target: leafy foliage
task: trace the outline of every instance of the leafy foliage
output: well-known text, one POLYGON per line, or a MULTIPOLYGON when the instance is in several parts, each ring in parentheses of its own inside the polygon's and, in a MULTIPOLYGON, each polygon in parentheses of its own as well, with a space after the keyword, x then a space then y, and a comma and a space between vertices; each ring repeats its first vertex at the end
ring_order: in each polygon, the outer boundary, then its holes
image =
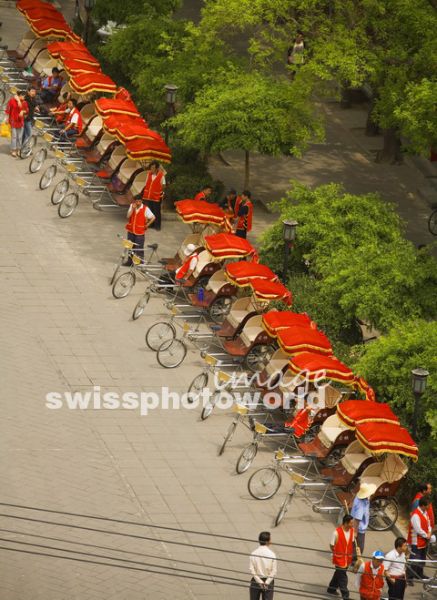
POLYGON ((206 152, 214 152, 241 148, 248 151, 256 151, 276 156, 282 152, 299 155, 312 139, 322 139, 321 119, 316 115, 308 98, 309 90, 304 88, 292 89, 287 82, 268 77, 256 71, 247 73, 228 65, 227 70, 222 70, 215 83, 198 93, 193 103, 171 121, 187 144, 201 149, 206 152))
POLYGON ((387 331, 401 320, 415 317, 435 318, 437 314, 437 296, 428 292, 437 285, 437 262, 425 250, 417 251, 414 246, 403 238, 403 226, 393 207, 372 194, 357 196, 345 193, 341 186, 333 184, 321 186, 313 190, 295 183, 284 199, 279 202, 280 219, 264 233, 262 239, 261 258, 276 269, 284 250, 284 243, 282 239, 282 219, 296 219, 299 223, 296 247, 293 251, 294 261, 307 260, 310 271, 317 279, 317 293, 323 300, 325 307, 329 306, 336 328, 342 327, 349 328, 357 317, 369 323, 381 331, 387 331))

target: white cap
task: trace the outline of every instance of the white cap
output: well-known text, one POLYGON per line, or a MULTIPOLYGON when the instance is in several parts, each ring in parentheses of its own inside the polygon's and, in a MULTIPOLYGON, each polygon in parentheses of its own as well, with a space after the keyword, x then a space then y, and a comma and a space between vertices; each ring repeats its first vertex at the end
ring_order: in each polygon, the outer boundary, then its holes
POLYGON ((191 243, 187 245, 184 251, 184 253, 187 257, 191 255, 196 249, 196 246, 193 244, 191 243))

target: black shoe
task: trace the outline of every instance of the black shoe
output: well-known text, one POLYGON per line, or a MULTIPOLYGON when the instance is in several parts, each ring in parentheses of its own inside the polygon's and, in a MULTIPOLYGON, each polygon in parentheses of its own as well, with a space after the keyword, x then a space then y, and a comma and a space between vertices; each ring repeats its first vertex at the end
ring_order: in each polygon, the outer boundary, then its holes
POLYGON ((337 591, 335 590, 333 591, 329 591, 331 590, 327 589, 327 594, 330 594, 328 595, 339 597, 340 595, 341 594, 337 591))

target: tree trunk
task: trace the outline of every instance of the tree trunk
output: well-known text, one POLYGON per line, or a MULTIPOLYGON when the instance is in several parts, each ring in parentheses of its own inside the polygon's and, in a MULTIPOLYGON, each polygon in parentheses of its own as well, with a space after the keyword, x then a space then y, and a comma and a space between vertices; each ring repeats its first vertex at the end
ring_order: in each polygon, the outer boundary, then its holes
POLYGON ((249 151, 245 149, 245 164, 244 185, 244 189, 247 190, 249 189, 250 179, 250 170, 249 151))
POLYGON ((378 151, 376 158, 376 163, 402 164, 403 160, 403 155, 401 149, 402 147, 398 129, 390 128, 383 130, 383 138, 384 144, 382 149, 378 151))
POLYGON ((343 84, 341 88, 341 92, 340 105, 342 108, 347 109, 351 108, 351 102, 350 91, 346 84, 343 84))
POLYGON ((378 125, 373 118, 373 115, 372 115, 375 104, 374 100, 372 100, 369 107, 367 115, 366 125, 365 130, 365 134, 368 136, 375 136, 379 134, 380 133, 380 129, 378 125))

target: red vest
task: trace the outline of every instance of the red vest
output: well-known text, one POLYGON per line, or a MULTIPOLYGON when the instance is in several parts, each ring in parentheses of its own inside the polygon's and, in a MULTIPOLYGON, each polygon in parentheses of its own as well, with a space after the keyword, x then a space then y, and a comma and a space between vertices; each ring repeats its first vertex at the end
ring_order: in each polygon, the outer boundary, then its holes
POLYGON ((381 596, 381 590, 384 585, 384 565, 381 563, 376 575, 373 575, 372 566, 370 560, 364 564, 364 570, 361 576, 361 579, 359 592, 362 598, 369 600, 379 600, 381 596))
MULTIPOLYGON (((253 206, 252 202, 247 200, 244 205, 248 207, 248 211, 247 215, 239 217, 236 227, 237 230, 246 230, 247 232, 251 231, 252 227, 253 206)), ((238 216, 238 212, 243 202, 242 198, 238 197, 235 204, 235 216, 238 216)))
POLYGON ((231 200, 227 199, 227 208, 228 212, 232 214, 234 218, 238 216, 237 215, 236 208, 239 203, 241 203, 241 199, 239 195, 234 199, 233 203, 231 200))
POLYGON ((67 117, 66 121, 66 125, 70 125, 72 117, 77 114, 78 116, 77 124, 73 125, 74 128, 77 128, 79 135, 82 131, 83 127, 83 120, 79 110, 76 106, 70 112, 67 117))
MULTIPOLYGON (((431 529, 433 530, 435 526, 435 518, 432 503, 429 503, 427 509, 428 516, 430 521, 431 529)), ((411 546, 411 538, 412 532, 411 519, 409 523, 407 541, 411 546)), ((418 492, 412 502, 412 506, 417 501, 421 499, 425 495, 421 492, 418 492)), ((414 512, 414 509, 410 514, 410 519, 414 512)))
POLYGON ((198 193, 197 193, 194 198, 195 201, 203 200, 204 201, 208 201, 207 197, 206 197, 204 192, 202 191, 198 193))
POLYGON ((143 199, 146 199, 154 201, 161 201, 163 194, 162 179, 164 175, 162 171, 158 171, 155 178, 153 180, 151 171, 149 171, 143 192, 143 199))
POLYGON ((176 272, 176 279, 183 279, 189 270, 190 266, 191 260, 198 257, 198 253, 194 253, 189 256, 182 265, 176 272))
POLYGON ((343 568, 347 568, 351 564, 353 556, 353 546, 354 534, 351 528, 348 533, 349 537, 347 540, 345 530, 341 526, 336 529, 337 535, 337 540, 334 546, 332 560, 334 565, 343 568))
POLYGON ((304 408, 298 411, 293 419, 289 422, 285 423, 285 427, 289 427, 294 429, 294 435, 299 438, 307 432, 310 426, 310 416, 308 410, 304 408))
MULTIPOLYGON (((418 515, 420 520, 420 525, 422 530, 430 534, 432 530, 428 513, 423 513, 418 506, 413 512, 410 516, 418 515)), ((409 539, 409 543, 417 546, 418 549, 427 547, 428 540, 420 536, 415 533, 411 524, 411 518, 410 520, 409 539)))
POLYGON ((144 235, 147 228, 146 206, 144 206, 137 212, 135 208, 133 209, 128 222, 126 225, 126 230, 136 235, 144 235))

